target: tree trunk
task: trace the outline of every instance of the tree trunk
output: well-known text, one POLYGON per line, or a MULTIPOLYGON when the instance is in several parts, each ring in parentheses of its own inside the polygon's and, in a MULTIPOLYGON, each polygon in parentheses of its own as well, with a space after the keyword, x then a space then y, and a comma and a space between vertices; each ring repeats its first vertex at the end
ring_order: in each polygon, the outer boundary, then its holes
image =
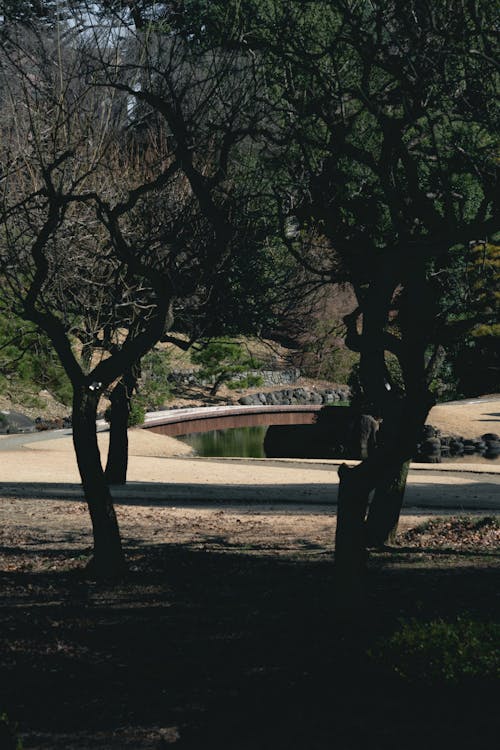
POLYGON ((215 397, 226 377, 224 376, 219 376, 218 378, 216 377, 214 382, 210 390, 210 396, 215 397))
POLYGON ((428 411, 425 400, 414 402, 405 398, 398 407, 387 414, 383 441, 367 459, 352 469, 343 464, 338 471, 340 479, 335 554, 336 584, 340 603, 351 608, 361 600, 363 591, 367 541, 371 540, 369 546, 380 546, 397 525, 403 499, 410 458, 413 454, 416 441, 428 411), (375 491, 369 521, 365 521, 371 491, 375 491))
POLYGON ((137 384, 137 379, 132 368, 120 379, 113 389, 110 398, 111 403, 110 416, 110 437, 108 454, 105 472, 106 481, 110 484, 126 484, 128 461, 128 424, 132 394, 137 384))
POLYGON ((366 562, 365 537, 364 522, 369 499, 370 485, 365 474, 364 463, 350 469, 346 464, 342 464, 338 471, 340 482, 338 494, 337 522, 335 544, 335 564, 337 599, 341 606, 349 609, 357 607, 363 601, 364 587, 364 577, 366 562))
POLYGON ((394 543, 397 531, 398 523, 404 497, 410 461, 404 461, 395 464, 388 469, 385 476, 377 484, 374 496, 370 506, 366 524, 366 547, 381 547, 388 543, 394 543))
POLYGON ((73 427, 73 441, 85 497, 91 517, 94 541, 94 553, 90 565, 93 572, 103 577, 114 577, 124 572, 125 560, 122 548, 118 524, 111 495, 102 468, 96 433, 96 415, 99 396, 98 391, 91 391, 87 385, 74 386, 72 419, 73 427))

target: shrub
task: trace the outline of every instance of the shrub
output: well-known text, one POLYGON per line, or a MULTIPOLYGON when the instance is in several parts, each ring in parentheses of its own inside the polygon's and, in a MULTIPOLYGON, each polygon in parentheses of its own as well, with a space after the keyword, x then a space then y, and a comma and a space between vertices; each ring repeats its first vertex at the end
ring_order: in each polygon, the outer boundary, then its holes
POLYGON ((162 408, 171 397, 171 387, 167 379, 170 368, 170 357, 168 351, 155 349, 144 356, 141 362, 141 377, 138 384, 138 393, 134 396, 133 401, 139 400, 139 402, 145 410, 154 411, 162 408))
POLYGON ((343 342, 343 327, 333 320, 319 320, 305 336, 305 341, 298 356, 293 357, 295 363, 300 369, 303 375, 310 378, 326 380, 332 382, 345 383, 353 367, 359 360, 359 355, 349 350, 343 342))
POLYGON ((6 713, 2 713, 0 716, 0 747, 4 750, 22 750, 22 742, 17 736, 17 725, 10 721, 6 713))
MULTIPOLYGON (((226 338, 213 339, 202 348, 192 353, 191 358, 194 363, 200 365, 199 377, 212 382, 211 395, 215 395, 222 384, 226 383, 229 387, 239 388, 246 387, 245 383, 252 383, 251 378, 259 378, 247 372, 257 368, 258 364, 255 359, 251 357, 249 353, 245 352, 240 344, 226 338)), ((254 379, 253 384, 260 384, 254 379)))
POLYGON ((146 410, 141 400, 137 398, 133 398, 130 406, 130 410, 128 420, 128 426, 130 427, 139 425, 143 424, 145 420, 146 410))
POLYGON ((402 621, 401 628, 386 641, 378 643, 374 650, 369 652, 370 657, 402 678, 411 682, 423 682, 429 684, 445 682, 455 684, 467 679, 500 678, 500 655, 498 651, 498 645, 500 638, 500 625, 496 623, 484 623, 459 617, 455 622, 446 622, 440 619, 424 623, 414 620, 402 621))
POLYGON ((10 394, 23 405, 43 409, 43 403, 32 394, 42 388, 49 390, 58 400, 67 405, 72 403, 72 386, 50 343, 45 336, 37 332, 34 327, 11 314, 0 313, 0 369, 2 373, 1 384, 4 390, 8 389, 10 394))

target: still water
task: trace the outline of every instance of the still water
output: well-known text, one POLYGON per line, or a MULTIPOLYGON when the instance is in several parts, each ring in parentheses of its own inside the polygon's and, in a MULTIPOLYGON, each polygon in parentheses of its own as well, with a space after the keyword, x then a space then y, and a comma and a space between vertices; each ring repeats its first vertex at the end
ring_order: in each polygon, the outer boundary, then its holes
POLYGON ((178 438, 192 447, 198 455, 209 457, 246 457, 261 458, 265 457, 263 443, 267 427, 264 425, 211 431, 186 435, 178 438))
MULTIPOLYGON (((260 426, 244 427, 190 434, 177 438, 192 447, 199 456, 210 457, 242 457, 265 458, 263 444, 267 426, 260 426)), ((493 459, 488 459, 476 454, 457 457, 443 458, 443 463, 500 463, 500 457, 493 459)))

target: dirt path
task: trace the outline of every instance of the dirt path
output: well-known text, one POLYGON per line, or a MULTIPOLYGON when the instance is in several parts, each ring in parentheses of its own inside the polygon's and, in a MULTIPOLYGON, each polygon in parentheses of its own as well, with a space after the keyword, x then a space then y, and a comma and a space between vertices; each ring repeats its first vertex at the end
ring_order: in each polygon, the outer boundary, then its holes
MULTIPOLYGON (((143 543, 166 542, 205 544, 212 535, 232 539, 234 535, 250 544, 279 536, 285 546, 303 538, 323 549, 331 550, 338 479, 336 462, 283 460, 279 461, 193 458, 188 447, 179 441, 134 428, 130 433, 130 467, 128 488, 113 490, 125 540, 141 539, 143 543), (258 503, 257 507, 244 507, 245 503, 258 503), (222 519, 228 526, 224 532, 221 528, 222 519)), ((90 545, 90 527, 86 507, 81 501, 79 479, 71 438, 67 436, 27 442, 26 437, 3 438, 0 456, 0 520, 7 535, 19 534, 23 544, 73 545, 80 549, 90 545)), ((405 505, 408 518, 419 508, 418 513, 475 510, 492 513, 500 511, 500 467, 499 463, 488 465, 463 464, 413 465, 405 505)), ((440 407, 434 424, 459 424, 459 433, 478 432, 477 425, 490 414, 500 413, 500 399, 440 407)), ((99 442, 103 455, 107 449, 108 434, 100 433, 99 442)))

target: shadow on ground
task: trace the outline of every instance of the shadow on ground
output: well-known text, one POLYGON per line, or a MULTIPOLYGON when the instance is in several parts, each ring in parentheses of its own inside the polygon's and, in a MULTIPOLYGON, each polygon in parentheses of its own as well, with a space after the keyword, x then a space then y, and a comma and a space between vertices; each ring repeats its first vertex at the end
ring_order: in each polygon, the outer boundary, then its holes
MULTIPOLYGON (((366 607, 350 620, 340 616, 333 599, 334 573, 331 561, 301 561, 233 552, 215 553, 168 546, 130 548, 131 575, 116 586, 84 580, 60 553, 47 549, 46 568, 37 573, 4 572, 0 575, 2 591, 0 666, 0 705, 19 726, 25 748, 52 750, 178 748, 236 750, 399 748, 486 747, 495 728, 497 709, 494 685, 474 680, 454 684, 411 684, 370 659, 368 650, 397 628, 400 617, 453 618, 461 614, 487 621, 498 618, 498 567, 460 568, 460 559, 452 554, 445 569, 401 569, 390 564, 387 553, 372 557, 366 607)), ((4 548, 3 552, 15 562, 18 552, 4 548)))

